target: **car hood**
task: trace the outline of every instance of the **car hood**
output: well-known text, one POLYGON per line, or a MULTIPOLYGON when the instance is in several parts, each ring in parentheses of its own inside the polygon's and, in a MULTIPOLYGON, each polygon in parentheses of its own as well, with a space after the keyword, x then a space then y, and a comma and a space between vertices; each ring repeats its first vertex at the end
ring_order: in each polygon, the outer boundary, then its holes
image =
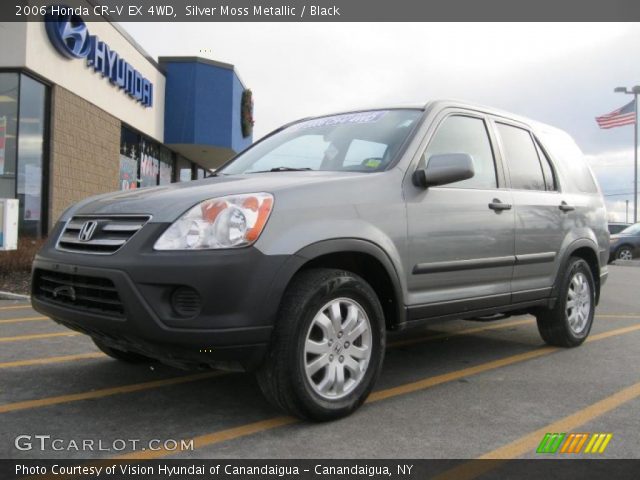
POLYGON ((172 222, 189 209, 198 203, 210 198, 234 194, 265 192, 272 193, 277 197, 278 191, 313 184, 339 181, 347 178, 356 179, 375 174, 352 172, 317 172, 300 171, 296 172, 270 172, 241 175, 220 176, 190 182, 176 183, 164 186, 109 193, 89 198, 73 206, 63 214, 60 221, 65 221, 75 215, 152 215, 152 222, 172 222))

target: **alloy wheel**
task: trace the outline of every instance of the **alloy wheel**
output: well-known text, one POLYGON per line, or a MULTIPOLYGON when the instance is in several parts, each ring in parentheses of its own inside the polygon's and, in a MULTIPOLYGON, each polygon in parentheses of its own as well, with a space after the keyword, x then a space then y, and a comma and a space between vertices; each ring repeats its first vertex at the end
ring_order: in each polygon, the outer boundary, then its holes
POLYGON ((575 334, 580 334, 584 331, 588 324, 591 311, 592 301, 591 290, 588 279, 585 274, 581 272, 577 272, 571 279, 567 296, 566 309, 566 313, 570 327, 575 334))
POLYGON ((622 248, 618 253, 618 259, 623 260, 632 260, 633 256, 631 250, 627 248, 622 248))
POLYGON ((371 357, 372 343, 371 323, 364 309, 354 300, 347 298, 338 298, 330 301, 319 310, 313 319, 306 335, 304 349, 304 370, 310 386, 317 395, 329 400, 342 398, 354 390, 361 382, 365 375, 371 357))

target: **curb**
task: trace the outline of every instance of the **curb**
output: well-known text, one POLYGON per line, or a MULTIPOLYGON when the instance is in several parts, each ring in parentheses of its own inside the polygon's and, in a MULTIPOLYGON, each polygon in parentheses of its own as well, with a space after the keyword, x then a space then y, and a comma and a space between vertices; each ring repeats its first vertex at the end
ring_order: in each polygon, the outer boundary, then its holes
POLYGON ((1 291, 0 292, 0 299, 5 300, 25 300, 30 301, 30 296, 28 295, 17 294, 9 292, 1 291))

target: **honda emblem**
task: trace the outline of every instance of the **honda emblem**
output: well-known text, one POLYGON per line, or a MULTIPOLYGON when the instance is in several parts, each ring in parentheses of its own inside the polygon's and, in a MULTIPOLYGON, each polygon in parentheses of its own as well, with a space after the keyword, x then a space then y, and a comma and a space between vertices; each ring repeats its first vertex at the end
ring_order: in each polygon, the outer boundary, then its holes
POLYGON ((98 222, 92 220, 84 223, 80 230, 78 235, 78 239, 83 242, 87 242, 91 240, 98 226, 98 222))

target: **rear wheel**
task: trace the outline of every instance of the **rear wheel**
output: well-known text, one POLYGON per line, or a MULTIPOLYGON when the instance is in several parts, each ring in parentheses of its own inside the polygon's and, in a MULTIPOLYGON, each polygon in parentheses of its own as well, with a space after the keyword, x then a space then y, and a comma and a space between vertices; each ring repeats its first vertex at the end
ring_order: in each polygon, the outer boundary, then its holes
POLYGON ((616 255, 616 259, 621 260, 632 260, 633 258, 633 253, 631 248, 627 246, 622 246, 617 250, 616 255))
POLYGON ((263 393, 276 406, 298 417, 321 421, 335 419, 348 415, 362 404, 374 386, 383 360, 385 337, 385 323, 381 305, 375 293, 365 280, 350 272, 331 269, 313 269, 301 273, 294 278, 284 297, 269 354, 257 375, 263 393))
POLYGON ((595 309, 595 285, 590 268, 586 261, 580 258, 572 257, 569 262, 567 269, 563 275, 558 298, 553 309, 545 309, 537 312, 537 321, 539 332, 546 343, 551 345, 565 347, 572 347, 580 345, 587 338, 592 326, 595 309))
POLYGON ((110 357, 124 362, 131 363, 144 363, 149 362, 152 360, 145 356, 136 353, 118 349, 109 346, 94 338, 93 339, 94 344, 104 353, 110 357))

